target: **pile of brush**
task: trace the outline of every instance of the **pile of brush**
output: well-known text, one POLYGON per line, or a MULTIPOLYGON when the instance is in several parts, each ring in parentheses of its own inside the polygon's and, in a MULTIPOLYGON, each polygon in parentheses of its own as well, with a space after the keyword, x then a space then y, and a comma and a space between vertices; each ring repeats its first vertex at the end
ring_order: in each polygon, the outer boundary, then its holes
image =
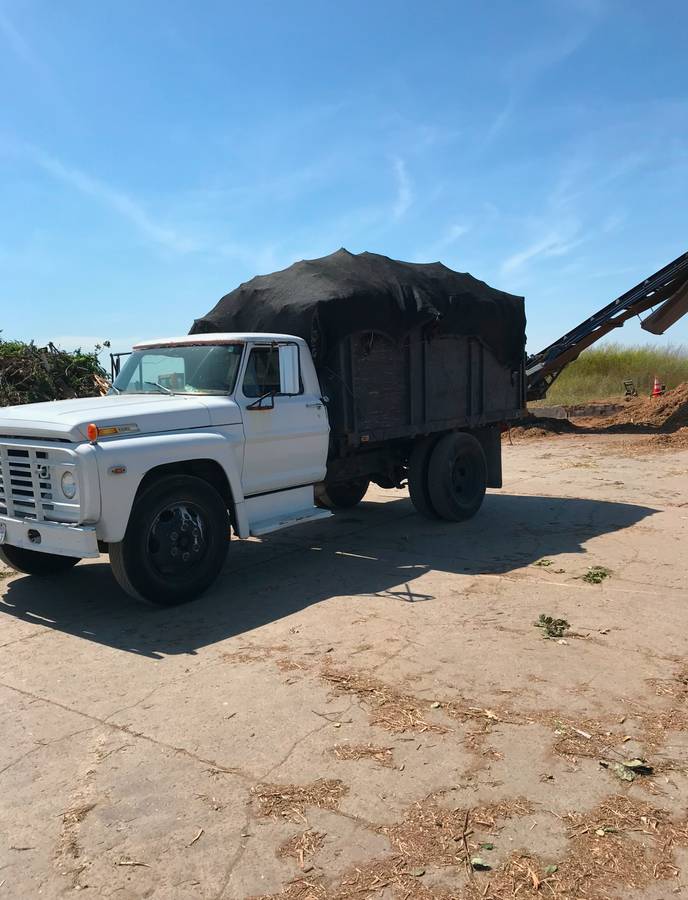
POLYGON ((0 340, 0 406, 82 397, 95 396, 105 393, 109 386, 105 371, 100 364, 98 357, 99 347, 90 352, 79 350, 68 352, 58 349, 51 342, 45 347, 39 347, 32 343, 0 340))

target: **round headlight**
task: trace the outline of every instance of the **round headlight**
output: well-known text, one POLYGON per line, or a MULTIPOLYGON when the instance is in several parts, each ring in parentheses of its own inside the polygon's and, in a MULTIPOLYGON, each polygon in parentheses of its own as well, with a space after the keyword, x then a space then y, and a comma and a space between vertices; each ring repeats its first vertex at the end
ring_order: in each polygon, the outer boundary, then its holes
POLYGON ((77 490, 77 484, 74 475, 69 470, 63 473, 61 480, 61 488, 62 492, 69 501, 75 497, 77 490))

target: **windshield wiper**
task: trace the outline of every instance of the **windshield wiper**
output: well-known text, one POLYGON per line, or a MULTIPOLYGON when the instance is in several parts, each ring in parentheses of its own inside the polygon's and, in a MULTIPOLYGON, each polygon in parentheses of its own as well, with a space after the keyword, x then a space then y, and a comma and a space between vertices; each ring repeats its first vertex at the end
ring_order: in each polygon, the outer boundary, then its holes
POLYGON ((167 394, 173 395, 175 392, 166 387, 158 383, 154 382, 144 381, 141 385, 150 385, 158 389, 158 390, 167 394))

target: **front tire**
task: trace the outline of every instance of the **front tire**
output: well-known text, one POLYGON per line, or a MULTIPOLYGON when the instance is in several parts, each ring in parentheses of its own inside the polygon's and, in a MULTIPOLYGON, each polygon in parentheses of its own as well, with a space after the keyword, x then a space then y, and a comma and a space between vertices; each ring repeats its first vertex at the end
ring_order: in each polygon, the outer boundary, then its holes
POLYGON ((109 546, 112 571, 123 590, 131 596, 155 606, 170 607, 195 599, 212 584, 222 569, 229 546, 230 524, 226 503, 216 490, 203 480, 195 477, 174 475, 162 478, 147 488, 135 502, 123 541, 109 546))
POLYGON ((362 501, 370 485, 370 480, 365 478, 343 483, 329 484, 325 482, 317 500, 324 506, 331 509, 347 509, 352 508, 362 501))
POLYGON ((76 558, 46 553, 10 545, 1 545, 0 550, 0 560, 17 571, 25 574, 43 577, 60 574, 66 572, 75 566, 80 560, 76 558))
POLYGON ((487 481, 487 464, 481 445, 473 435, 463 432, 454 432, 444 436, 436 445, 431 455, 428 470, 428 492, 433 507, 441 518, 451 521, 463 521, 470 518, 477 513, 484 499, 487 481))

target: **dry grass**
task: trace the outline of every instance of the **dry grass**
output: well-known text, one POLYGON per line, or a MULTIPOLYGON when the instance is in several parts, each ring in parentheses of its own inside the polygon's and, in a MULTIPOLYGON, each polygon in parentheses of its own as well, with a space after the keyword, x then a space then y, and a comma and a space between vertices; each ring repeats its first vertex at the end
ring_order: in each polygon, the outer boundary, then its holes
POLYGON ((251 789, 251 793, 258 803, 260 815, 277 819, 281 818, 289 821, 306 822, 305 811, 307 807, 313 807, 333 810, 338 808, 340 799, 349 791, 340 779, 320 779, 308 785, 259 784, 251 789))
POLYGON ((299 671, 307 671, 309 667, 306 663, 292 659, 288 657, 284 657, 274 661, 279 670, 284 672, 299 671))
POLYGON ((527 800, 521 798, 469 809, 447 807, 443 803, 444 795, 434 795, 421 802, 413 805, 402 822, 380 827, 379 831, 386 836, 394 848, 402 855, 409 867, 431 865, 443 867, 468 863, 468 857, 479 846, 471 838, 476 828, 494 831, 499 821, 528 814, 533 810, 527 800))
POLYGON ((394 895, 405 900, 450 900, 450 894, 446 892, 440 894, 424 885, 420 877, 412 873, 401 858, 392 858, 383 860, 375 860, 352 869, 340 877, 336 884, 330 884, 320 875, 304 875, 290 881, 281 893, 272 897, 253 898, 256 900, 321 900, 364 900, 381 897, 386 888, 393 889, 394 895))
POLYGON ((404 693, 378 679, 361 672, 338 670, 326 666, 321 672, 321 676, 339 694, 353 694, 367 708, 371 723, 392 732, 400 733, 404 731, 446 733, 446 727, 428 720, 431 707, 431 703, 404 693))
POLYGON ((366 759, 370 759, 385 767, 393 767, 394 765, 392 748, 386 747, 379 747, 369 744, 337 744, 332 749, 332 753, 337 759, 342 761, 366 759))
POLYGON ((282 644, 273 646, 267 645, 248 645, 241 647, 234 651, 222 653, 222 658, 224 662, 239 664, 250 664, 265 661, 277 654, 282 654, 290 650, 288 645, 282 644))
POLYGON ((672 861, 672 848, 688 846, 688 822, 673 823, 665 811, 656 809, 647 803, 632 800, 625 796, 609 797, 593 810, 585 814, 572 813, 565 817, 570 830, 570 849, 566 856, 549 867, 535 856, 522 852, 514 853, 498 870, 490 873, 488 883, 472 884, 462 896, 469 900, 488 897, 492 900, 511 900, 515 897, 552 898, 556 900, 607 900, 624 896, 646 887, 654 881, 675 877, 679 873, 672 861))
POLYGON ((353 694, 367 710, 370 716, 370 723, 396 733, 407 731, 445 733, 450 729, 430 718, 435 709, 462 723, 472 720, 477 720, 487 723, 509 722, 514 723, 525 721, 523 717, 507 710, 486 708, 460 697, 443 701, 418 698, 361 671, 336 670, 328 666, 321 670, 321 676, 339 694, 353 694))
POLYGON ((301 833, 295 835, 282 844, 278 849, 277 854, 279 858, 293 858, 298 860, 300 867, 303 868, 305 861, 311 857, 322 847, 326 834, 308 829, 301 833))
POLYGON ((569 849, 565 856, 547 863, 525 850, 513 852, 503 864, 488 872, 474 872, 466 863, 477 847, 476 828, 495 829, 502 820, 531 813, 532 808, 526 800, 515 800, 468 810, 448 808, 442 805, 443 795, 435 795, 411 808, 402 823, 378 829, 389 838, 396 853, 349 869, 329 883, 321 876, 304 876, 287 883, 278 900, 350 900, 375 896, 386 888, 400 900, 513 900, 517 898, 551 898, 555 900, 610 900, 644 889, 653 882, 678 876, 673 859, 673 849, 688 847, 688 821, 674 822, 666 811, 625 796, 611 796, 588 813, 570 813, 563 818, 569 832, 569 849), (444 873, 441 880, 423 881, 427 868, 444 873))
POLYGON ((402 823, 380 827, 379 832, 387 837, 396 852, 393 856, 371 860, 364 864, 352 867, 329 883, 320 875, 304 876, 292 880, 278 896, 280 900, 351 900, 376 896, 387 887, 402 900, 441 900, 474 895, 456 891, 457 880, 468 892, 470 881, 474 876, 469 864, 469 857, 479 846, 472 836, 476 827, 494 830, 500 820, 529 813, 532 807, 524 800, 507 801, 470 810, 449 808, 442 805, 443 795, 433 795, 410 809, 402 823), (429 886, 421 880, 430 867, 447 870, 446 875, 454 884, 429 886))
MULTIPOLYGON (((465 736, 463 742, 468 749, 480 756, 498 758, 498 754, 485 743, 493 727, 502 723, 517 725, 541 724, 554 731, 553 752, 570 759, 592 758, 622 761, 627 757, 623 743, 627 731, 618 720, 612 723, 580 718, 575 720, 550 710, 519 711, 503 706, 484 707, 462 697, 432 702, 416 697, 363 672, 336 669, 326 666, 319 674, 339 694, 353 694, 369 713, 370 723, 396 733, 407 731, 445 733, 450 729, 430 718, 435 711, 461 723, 474 722, 479 727, 465 736)), ((633 718, 637 742, 642 745, 644 754, 655 753, 664 743, 667 731, 688 731, 688 711, 678 707, 656 712, 628 704, 628 716, 633 718)), ((683 698, 683 690, 688 691, 688 672, 681 670, 675 680, 674 697, 683 698)), ((667 763, 655 766, 656 770, 673 768, 667 763)))
POLYGON ((688 701, 688 665, 682 665, 673 677, 669 679, 648 679, 648 683, 654 687, 655 693, 659 696, 668 696, 682 702, 688 701))

